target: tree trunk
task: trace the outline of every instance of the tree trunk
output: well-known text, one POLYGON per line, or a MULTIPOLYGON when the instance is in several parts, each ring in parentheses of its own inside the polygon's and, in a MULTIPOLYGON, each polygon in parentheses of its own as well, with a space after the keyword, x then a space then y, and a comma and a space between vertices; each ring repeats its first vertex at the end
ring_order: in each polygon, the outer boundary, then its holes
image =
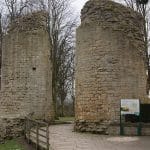
POLYGON ((64 105, 65 97, 66 97, 64 93, 63 92, 65 91, 62 91, 61 98, 61 117, 64 117, 64 105))
POLYGON ((2 14, 0 12, 0 91, 1 89, 1 74, 2 60, 2 42, 3 38, 2 25, 2 14))
POLYGON ((64 101, 62 99, 61 104, 61 117, 64 117, 64 101))

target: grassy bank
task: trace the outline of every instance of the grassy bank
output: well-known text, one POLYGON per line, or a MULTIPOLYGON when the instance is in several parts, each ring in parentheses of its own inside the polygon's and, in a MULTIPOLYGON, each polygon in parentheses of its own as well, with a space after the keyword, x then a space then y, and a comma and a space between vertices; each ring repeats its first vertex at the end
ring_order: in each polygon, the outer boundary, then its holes
POLYGON ((55 124, 63 124, 70 123, 74 122, 74 117, 59 117, 56 121, 55 119, 55 124))
POLYGON ((9 140, 11 141, 7 141, 3 144, 0 144, 0 150, 23 150, 25 149, 21 146, 20 142, 19 144, 16 140, 9 140))
POLYGON ((75 118, 73 117, 59 117, 59 121, 74 121, 75 118))

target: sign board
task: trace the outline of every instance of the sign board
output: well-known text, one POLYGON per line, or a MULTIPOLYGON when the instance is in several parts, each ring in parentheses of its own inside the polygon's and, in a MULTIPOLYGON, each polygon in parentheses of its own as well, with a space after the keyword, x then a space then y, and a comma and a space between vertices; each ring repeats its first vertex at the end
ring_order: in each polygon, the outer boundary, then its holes
POLYGON ((121 115, 131 114, 139 116, 140 114, 140 103, 139 99, 121 99, 121 115))

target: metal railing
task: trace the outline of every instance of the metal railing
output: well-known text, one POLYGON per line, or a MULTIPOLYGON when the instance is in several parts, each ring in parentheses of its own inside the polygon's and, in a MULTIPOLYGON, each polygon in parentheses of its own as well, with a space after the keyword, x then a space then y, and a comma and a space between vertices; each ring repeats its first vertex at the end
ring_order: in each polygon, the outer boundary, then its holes
POLYGON ((27 139, 27 141, 30 145, 32 143, 36 146, 36 150, 45 149, 45 150, 49 150, 50 146, 49 141, 49 124, 45 122, 41 121, 39 121, 26 117, 25 120, 25 130, 24 128, 25 134, 25 139, 27 139))

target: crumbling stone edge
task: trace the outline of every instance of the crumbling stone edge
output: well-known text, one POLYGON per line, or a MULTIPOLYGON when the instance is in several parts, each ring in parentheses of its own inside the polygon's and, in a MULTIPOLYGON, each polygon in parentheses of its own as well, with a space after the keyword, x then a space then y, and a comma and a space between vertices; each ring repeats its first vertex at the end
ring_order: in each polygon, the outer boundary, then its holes
POLYGON ((5 140, 10 140, 10 139, 22 136, 24 132, 24 127, 25 119, 23 118, 0 118, 0 143, 4 143, 5 140))
MULTIPOLYGON (((75 123, 74 130, 77 132, 88 132, 96 134, 108 135, 117 136, 115 135, 120 135, 120 124, 118 123, 110 123, 106 122, 108 123, 102 122, 104 123, 99 122, 95 122, 81 121, 76 121, 75 123)), ((138 129, 139 123, 128 123, 124 124, 124 134, 130 136, 137 136, 138 134, 138 129)), ((141 129, 141 135, 144 136, 150 136, 150 123, 140 123, 141 129)))

